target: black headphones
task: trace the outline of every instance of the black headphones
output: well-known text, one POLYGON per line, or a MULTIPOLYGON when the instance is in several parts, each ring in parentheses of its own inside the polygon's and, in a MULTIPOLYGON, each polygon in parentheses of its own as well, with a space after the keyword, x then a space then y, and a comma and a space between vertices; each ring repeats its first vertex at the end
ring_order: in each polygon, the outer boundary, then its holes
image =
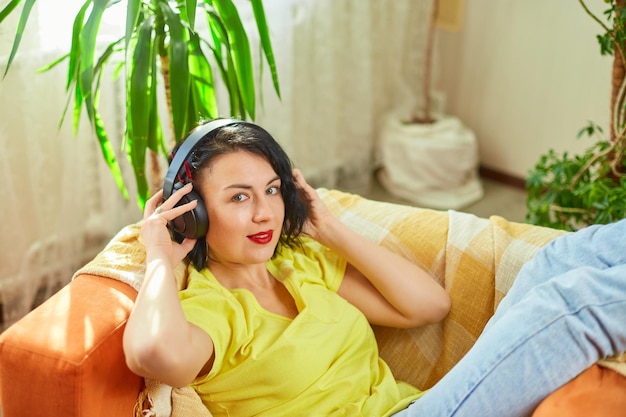
MULTIPOLYGON (((163 202, 167 199, 176 191, 192 180, 189 171, 188 161, 196 146, 208 135, 213 131, 228 125, 238 123, 243 123, 244 121, 237 119, 231 118, 229 119, 216 119, 201 126, 192 132, 182 143, 174 155, 164 180, 163 191, 163 202)), ((204 237, 208 231, 209 223, 206 207, 199 194, 194 190, 184 196, 175 206, 179 206, 197 199, 197 205, 193 210, 189 211, 169 222, 170 229, 175 236, 196 239, 204 237)))

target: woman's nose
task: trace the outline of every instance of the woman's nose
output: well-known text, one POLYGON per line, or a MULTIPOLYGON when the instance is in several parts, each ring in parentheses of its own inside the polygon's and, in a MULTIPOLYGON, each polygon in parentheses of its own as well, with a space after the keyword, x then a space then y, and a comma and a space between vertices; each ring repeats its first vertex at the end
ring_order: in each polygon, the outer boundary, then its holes
POLYGON ((256 199, 254 207, 253 220, 257 222, 265 221, 271 218, 272 214, 272 210, 271 205, 266 196, 256 199))

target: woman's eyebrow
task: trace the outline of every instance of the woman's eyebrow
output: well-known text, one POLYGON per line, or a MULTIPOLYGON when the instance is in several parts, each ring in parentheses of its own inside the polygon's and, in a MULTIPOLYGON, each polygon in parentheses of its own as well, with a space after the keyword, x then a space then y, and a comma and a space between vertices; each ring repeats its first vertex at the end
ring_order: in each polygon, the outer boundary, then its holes
POLYGON ((277 176, 272 179, 269 181, 268 182, 266 185, 270 185, 272 183, 278 180, 280 180, 280 176, 277 175, 277 176))

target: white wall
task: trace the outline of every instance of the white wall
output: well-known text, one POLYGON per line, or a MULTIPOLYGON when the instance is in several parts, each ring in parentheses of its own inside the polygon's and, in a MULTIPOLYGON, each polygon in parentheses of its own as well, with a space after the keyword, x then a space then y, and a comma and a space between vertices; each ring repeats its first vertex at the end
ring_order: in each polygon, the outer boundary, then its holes
MULTIPOLYGON (((533 167, 540 155, 552 147, 557 151, 579 152, 591 145, 590 141, 575 138, 578 132, 590 119, 603 126, 608 134, 611 65, 613 57, 601 57, 596 37, 601 31, 601 27, 587 15, 576 0, 467 0, 465 6, 465 19, 461 31, 457 33, 438 31, 438 44, 440 72, 437 88, 443 90, 447 97, 447 112, 457 116, 476 133, 479 143, 481 165, 520 178, 525 178, 529 169, 533 167)), ((597 0, 587 0, 595 12, 605 10, 604 2, 597 0)))

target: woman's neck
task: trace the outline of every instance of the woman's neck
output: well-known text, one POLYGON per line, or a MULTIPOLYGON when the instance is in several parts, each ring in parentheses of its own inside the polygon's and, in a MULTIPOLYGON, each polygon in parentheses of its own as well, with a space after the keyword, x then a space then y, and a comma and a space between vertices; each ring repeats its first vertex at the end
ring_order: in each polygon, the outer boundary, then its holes
POLYGON ((268 311, 278 315, 292 319, 297 316, 298 310, 294 298, 284 285, 272 276, 264 264, 240 266, 234 267, 221 264, 209 264, 209 268, 219 283, 228 290, 243 289, 250 291, 254 296, 261 307, 268 311))
POLYGON ((272 288, 277 282, 271 275, 267 269, 265 263, 252 265, 228 265, 216 262, 209 262, 207 266, 214 276, 220 283, 224 287, 229 289, 244 288, 251 290, 257 289, 272 288))

